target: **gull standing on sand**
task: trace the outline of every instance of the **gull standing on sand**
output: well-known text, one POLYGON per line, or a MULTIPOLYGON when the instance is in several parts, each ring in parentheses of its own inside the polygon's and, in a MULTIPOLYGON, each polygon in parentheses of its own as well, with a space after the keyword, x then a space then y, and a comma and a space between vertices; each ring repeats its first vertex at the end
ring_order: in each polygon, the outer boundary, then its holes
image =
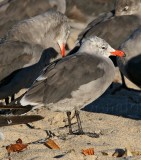
POLYGON ((0 81, 14 71, 23 67, 32 65, 39 61, 40 58, 43 50, 47 48, 52 47, 58 52, 61 48, 61 52, 63 57, 65 53, 65 44, 69 34, 69 26, 67 17, 63 14, 59 12, 51 10, 50 11, 32 18, 20 22, 16 25, 11 28, 1 41, 0 44, 0 81))
POLYGON ((84 39, 78 52, 69 56, 67 56, 62 59, 52 63, 45 68, 42 73, 37 79, 21 100, 20 102, 22 106, 30 105, 38 107, 39 106, 44 106, 48 109, 53 111, 57 111, 66 112, 68 117, 69 129, 69 133, 73 133, 71 126, 71 120, 70 118, 71 112, 74 108, 78 124, 79 134, 83 133, 78 110, 88 104, 95 100, 102 95, 112 82, 114 77, 114 66, 112 62, 108 57, 111 55, 118 56, 124 56, 123 51, 115 50, 104 40, 95 36, 84 39))
MULTIPOLYGON (((0 42, 0 77, 1 83, 8 85, 6 81, 6 84, 3 79, 12 74, 11 78, 16 77, 16 73, 19 73, 19 69, 21 69, 32 65, 38 62, 41 56, 43 50, 50 47, 54 48, 58 53, 61 49, 61 53, 63 57, 65 54, 65 46, 70 30, 70 26, 69 26, 67 17, 63 14, 59 12, 51 10, 43 14, 20 22, 11 29, 0 42)), ((52 55, 50 54, 49 58, 48 63, 60 57, 62 56, 58 54, 55 55, 53 53, 52 55)), ((29 75, 27 71, 29 77, 27 77, 25 72, 24 76, 30 79, 30 76, 32 76, 33 72, 29 75)), ((18 85, 18 80, 14 85, 18 85)), ((24 80, 23 77, 20 78, 24 81, 24 80)), ((3 96, 0 98, 4 98, 3 96)), ((5 92, 7 92, 6 89, 5 92)), ((9 96, 8 93, 7 96, 9 96)), ((34 73, 36 72, 35 70, 34 73)))

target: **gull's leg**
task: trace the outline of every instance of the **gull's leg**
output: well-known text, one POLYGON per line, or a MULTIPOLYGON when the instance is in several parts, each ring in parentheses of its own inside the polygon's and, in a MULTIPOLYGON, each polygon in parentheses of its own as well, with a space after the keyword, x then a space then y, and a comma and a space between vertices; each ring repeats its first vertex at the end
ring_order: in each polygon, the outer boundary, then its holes
POLYGON ((5 98, 5 102, 7 106, 8 105, 14 100, 14 95, 13 95, 9 98, 9 97, 5 98), (10 100, 12 100, 10 101, 10 100), (11 98, 11 99, 10 99, 11 98))
POLYGON ((75 110, 75 113, 78 125, 78 128, 79 132, 78 130, 79 134, 84 134, 82 127, 80 118, 79 113, 79 111, 77 110, 75 110))
POLYGON ((11 102, 15 100, 15 95, 14 93, 11 97, 11 102))
POLYGON ((117 92, 124 88, 125 89, 129 91, 135 91, 135 89, 128 88, 128 86, 126 84, 124 76, 122 73, 123 72, 120 72, 122 83, 119 87, 115 88, 112 92, 113 95, 117 92))
POLYGON ((67 113, 68 120, 69 130, 70 135, 71 134, 73 134, 72 130, 71 121, 71 112, 69 110, 67 113))
POLYGON ((9 97, 5 98, 5 104, 8 105, 9 103, 9 97))

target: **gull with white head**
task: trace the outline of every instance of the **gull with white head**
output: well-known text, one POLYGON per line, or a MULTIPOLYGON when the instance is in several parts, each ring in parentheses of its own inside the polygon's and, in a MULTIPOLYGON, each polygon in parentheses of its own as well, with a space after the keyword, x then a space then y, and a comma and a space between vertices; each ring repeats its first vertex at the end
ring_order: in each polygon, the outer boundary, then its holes
POLYGON ((66 112, 68 117, 69 129, 69 133, 73 133, 71 126, 70 114, 72 110, 75 110, 76 117, 78 123, 79 133, 83 133, 78 110, 88 104, 92 102, 102 95, 106 90, 112 82, 114 78, 114 66, 112 62, 109 58, 109 55, 124 57, 124 53, 121 51, 115 50, 104 40, 95 36, 87 38, 83 41, 80 48, 77 52, 58 61, 54 62, 46 67, 44 69, 40 76, 39 76, 31 87, 20 101, 21 105, 26 106, 26 105, 39 106, 44 106, 48 109, 53 111, 57 111, 66 112))

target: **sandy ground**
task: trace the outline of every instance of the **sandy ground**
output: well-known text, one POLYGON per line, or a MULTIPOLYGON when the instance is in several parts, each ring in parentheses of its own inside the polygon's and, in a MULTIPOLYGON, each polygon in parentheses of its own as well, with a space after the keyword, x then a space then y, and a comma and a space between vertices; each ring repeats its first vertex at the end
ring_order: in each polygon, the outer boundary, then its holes
MULTIPOLYGON (((44 139, 48 137, 46 130, 51 131, 56 135, 52 139, 60 146, 60 150, 53 150, 48 148, 43 144, 33 144, 29 145, 27 149, 22 152, 18 153, 11 153, 11 160, 50 160, 54 159, 69 160, 103 160, 124 159, 111 157, 115 149, 123 149, 130 146, 132 151, 141 151, 140 141, 141 133, 141 93, 137 91, 128 91, 123 89, 118 92, 114 95, 111 94, 112 90, 120 84, 114 84, 112 88, 110 89, 102 96, 97 100, 91 104, 83 108, 80 112, 82 123, 83 129, 86 134, 84 135, 69 135, 68 132, 67 118, 65 113, 53 112, 46 110, 48 109, 42 108, 30 112, 27 114, 38 114, 46 117, 42 120, 31 124, 35 127, 35 129, 31 129, 24 124, 15 126, 4 127, 0 128, 0 130, 4 135, 4 140, 0 141, 0 159, 7 160, 8 158, 7 151, 5 147, 6 146, 13 143, 19 138, 23 139, 23 143, 27 143, 36 141, 42 139, 44 139), (89 148, 94 148, 95 155, 84 156, 82 153, 82 149, 86 149, 89 148), (102 151, 107 151, 105 152, 110 154, 106 156, 102 154, 102 151), (97 135, 95 138, 95 134, 97 135)), ((73 125, 73 130, 77 132, 77 126, 75 117, 72 119, 73 125)), ((135 156, 125 159, 132 160, 137 160, 141 159, 141 156, 135 156)), ((133 85, 128 82, 129 87, 133 87, 133 85)), ((119 75, 117 73, 116 78, 116 82, 119 75)))

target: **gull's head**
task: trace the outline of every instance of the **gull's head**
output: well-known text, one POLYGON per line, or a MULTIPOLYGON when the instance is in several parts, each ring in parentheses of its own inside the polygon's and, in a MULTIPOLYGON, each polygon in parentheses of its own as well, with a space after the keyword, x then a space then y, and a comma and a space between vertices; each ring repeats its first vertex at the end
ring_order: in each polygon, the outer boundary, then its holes
POLYGON ((62 57, 66 56, 65 55, 65 48, 67 40, 70 34, 70 30, 69 26, 64 26, 66 27, 62 27, 62 29, 60 31, 59 35, 57 39, 57 44, 59 45, 62 57))
POLYGON ((95 54, 106 57, 112 56, 110 55, 122 57, 125 56, 124 52, 121 52, 123 51, 113 49, 106 41, 96 36, 91 36, 93 37, 86 38, 82 41, 81 48, 80 46, 79 52, 86 52, 90 54, 95 54))
POLYGON ((68 18, 63 14, 57 11, 51 10, 49 10, 44 16, 48 18, 46 24, 47 24, 46 26, 45 33, 43 35, 42 41, 45 45, 44 49, 45 48, 49 48, 50 47, 55 48, 59 53, 59 49, 63 58, 65 55, 65 46, 70 33, 70 26, 68 18))
POLYGON ((116 12, 116 16, 129 15, 141 15, 140 10, 141 12, 141 0, 117 0, 116 2, 116 6, 115 8, 116 12))
POLYGON ((60 48, 62 57, 66 56, 65 55, 65 46, 68 38, 70 34, 70 26, 68 22, 68 20, 69 19, 65 18, 60 26, 60 29, 56 32, 57 34, 56 35, 56 39, 58 44, 60 48))

